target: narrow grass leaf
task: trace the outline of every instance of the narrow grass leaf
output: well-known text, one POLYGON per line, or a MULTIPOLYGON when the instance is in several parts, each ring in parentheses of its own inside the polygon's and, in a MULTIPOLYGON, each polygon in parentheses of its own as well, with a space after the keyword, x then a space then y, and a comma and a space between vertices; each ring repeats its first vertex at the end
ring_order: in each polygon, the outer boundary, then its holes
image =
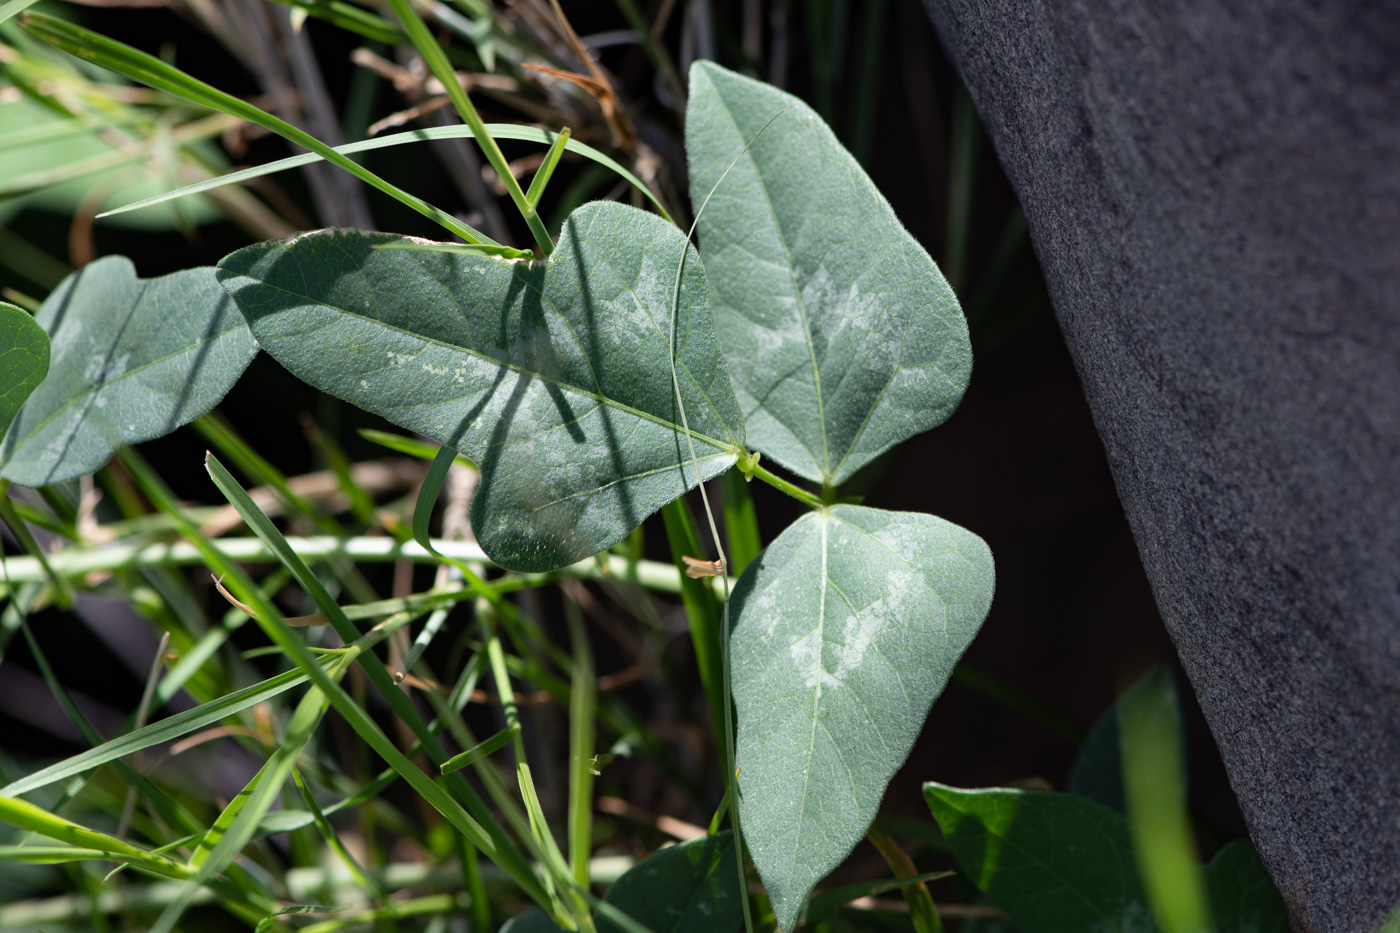
POLYGON ((20 410, 4 439, 0 476, 32 486, 48 485, 89 473, 101 467, 117 447, 163 436, 201 415, 222 399, 256 354, 257 346, 233 303, 219 287, 211 267, 196 268, 153 279, 138 279, 130 260, 115 256, 99 260, 68 276, 44 303, 35 318, 52 340, 52 358, 47 376, 20 410))
POLYGON ((1142 677, 1119 697, 1117 704, 1126 810, 1138 870, 1162 933, 1209 933, 1210 922, 1205 883, 1198 858, 1187 809, 1179 705, 1170 670, 1159 666, 1142 677))
MULTIPOLYGON (((309 153, 293 156, 218 176, 178 189, 118 207, 98 215, 106 217, 146 208, 227 185, 238 183, 325 160, 322 154, 309 153)), ((334 147, 334 152, 345 155, 431 140, 474 138, 472 128, 465 126, 449 126, 418 129, 360 141, 334 147)), ((569 138, 564 145, 565 150, 579 155, 612 172, 630 184, 649 199, 663 218, 671 220, 660 201, 638 177, 616 161, 585 143, 569 138)), ((486 128, 495 138, 555 145, 562 136, 547 130, 515 124, 486 124, 486 128)))
MULTIPOLYGON (((229 582, 243 591, 238 595, 260 612, 257 620, 267 634, 327 696, 349 725, 430 805, 437 809, 457 831, 505 870, 528 895, 543 905, 549 901, 528 863, 490 816, 479 796, 462 779, 452 783, 453 797, 399 751, 364 709, 324 672, 304 643, 285 625, 275 607, 237 570, 211 548, 208 556, 229 572, 229 582), (461 799, 484 819, 480 822, 467 812, 457 798, 461 799)), ((279 531, 214 456, 209 456, 206 463, 212 479, 255 532, 309 593, 344 641, 352 642, 359 633, 279 531)), ((423 744, 423 750, 439 764, 447 758, 422 719, 379 662, 362 665, 362 670, 423 744)))
POLYGON ((95 850, 105 853, 104 857, 126 862, 172 878, 188 878, 194 873, 186 866, 142 848, 88 828, 53 814, 36 805, 23 800, 0 796, 0 820, 78 848, 95 850))
POLYGON ((699 482, 725 471, 744 453, 744 425, 710 325, 707 286, 698 258, 689 263, 683 283, 675 348, 683 394, 700 460, 700 476, 688 459, 673 391, 668 336, 675 258, 687 247, 682 233, 655 216, 615 203, 593 203, 572 214, 549 263, 513 263, 485 257, 374 249, 398 238, 350 232, 316 234, 244 248, 221 261, 220 280, 239 305, 260 344, 289 370, 312 385, 466 453, 481 466, 482 482, 472 501, 472 528, 485 551, 504 568, 551 571, 597 553, 622 539, 648 515, 699 482))
POLYGON ((993 592, 993 561, 985 542, 970 532, 929 515, 839 505, 805 515, 781 534, 741 576, 732 597, 735 624, 731 640, 734 703, 738 714, 739 807, 745 839, 771 899, 780 929, 791 930, 809 891, 844 859, 871 825, 888 782, 906 758, 933 703, 988 612, 993 592))
POLYGON ((290 671, 111 740, 0 787, 0 796, 18 796, 75 776, 135 752, 185 736, 273 698, 306 681, 305 675, 295 671, 290 671))

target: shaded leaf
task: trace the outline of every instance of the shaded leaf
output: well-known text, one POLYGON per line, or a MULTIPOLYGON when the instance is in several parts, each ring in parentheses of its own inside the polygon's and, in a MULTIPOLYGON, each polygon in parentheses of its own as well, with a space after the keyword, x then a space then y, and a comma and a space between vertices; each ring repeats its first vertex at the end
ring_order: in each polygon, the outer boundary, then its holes
POLYGON ((1072 764, 1065 788, 1067 792, 1090 799, 1121 814, 1126 810, 1123 786, 1117 708, 1116 704, 1107 709, 1095 722, 1080 747, 1072 764))
POLYGON ((944 422, 961 399, 970 375, 971 357, 967 327, 955 296, 928 254, 900 224, 886 200, 815 112, 796 97, 703 60, 692 66, 686 124, 691 197, 697 209, 731 164, 735 163, 699 217, 698 231, 713 296, 716 334, 729 359, 752 445, 808 480, 835 486, 897 442, 944 422))
POLYGON ((843 505, 808 514, 791 526, 745 571, 732 596, 736 622, 732 637, 733 693, 738 715, 737 751, 743 832, 783 930, 790 930, 809 891, 852 850, 868 829, 890 778, 905 759, 932 704, 990 608, 994 566, 987 546, 974 534, 932 516, 843 505))
MULTIPOLYGON (((609 890, 605 900, 654 933, 732 933, 742 922, 741 890, 731 831, 725 831, 660 850, 623 874, 609 890)), ((616 933, 620 928, 605 917, 597 916, 598 933, 616 933)))
POLYGON ((220 289, 209 266, 152 279, 137 279, 132 263, 123 257, 106 257, 67 277, 42 305, 35 318, 50 336, 52 353, 48 374, 20 411, 5 438, 0 476, 32 486, 48 485, 92 472, 102 466, 117 447, 163 436, 208 411, 226 394, 256 353, 256 344, 234 305, 220 289))
POLYGON ((10 304, 0 301, 0 437, 6 431, 23 403, 43 380, 49 368, 50 346, 48 335, 27 311, 10 304))
POLYGON ((1287 933, 1290 929, 1287 910, 1278 891, 1261 862, 1252 844, 1247 840, 1237 840, 1225 846, 1204 870, 1215 933, 1287 933))
MULTIPOLYGON (((623 874, 611 887, 603 900, 654 933, 732 933, 742 922, 741 893, 731 831, 726 831, 661 849, 623 874)), ((514 917, 503 926, 501 933, 553 933, 561 929, 543 912, 536 910, 514 917)), ((595 910, 594 918, 598 933, 620 933, 620 926, 595 910)))
MULTIPOLYGON (((374 248, 405 243, 405 238, 357 232, 325 232, 247 247, 223 259, 219 274, 264 348, 295 374, 314 386, 462 451, 481 466, 482 484, 472 503, 472 526, 486 553, 507 568, 542 571, 566 565, 614 545, 650 514, 697 483, 674 405, 668 342, 675 269, 686 240, 677 229, 653 215, 616 203, 593 203, 572 214, 549 263, 514 262, 474 255, 374 248)), ((744 428, 723 360, 713 339, 704 271, 692 255, 682 285, 675 341, 681 385, 704 480, 726 470, 743 450, 744 428)))
POLYGON ((1087 799, 1069 795, 1008 789, 962 790, 930 782, 924 785, 925 798, 951 846, 961 868, 1025 933, 1151 933, 1156 928, 1136 868, 1125 817, 1087 799))

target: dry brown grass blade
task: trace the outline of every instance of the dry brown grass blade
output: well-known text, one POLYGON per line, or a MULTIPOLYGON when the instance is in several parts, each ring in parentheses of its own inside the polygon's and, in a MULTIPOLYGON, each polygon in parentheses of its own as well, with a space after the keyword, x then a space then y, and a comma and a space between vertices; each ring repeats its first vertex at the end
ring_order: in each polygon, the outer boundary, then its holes
MULTIPOLYGON (((251 607, 234 597, 222 584, 222 579, 215 577, 214 582, 217 590, 230 604, 252 618, 258 618, 257 613, 251 607)), ((295 627, 307 627, 325 625, 329 623, 321 613, 316 613, 311 615, 284 618, 285 624, 295 627)))

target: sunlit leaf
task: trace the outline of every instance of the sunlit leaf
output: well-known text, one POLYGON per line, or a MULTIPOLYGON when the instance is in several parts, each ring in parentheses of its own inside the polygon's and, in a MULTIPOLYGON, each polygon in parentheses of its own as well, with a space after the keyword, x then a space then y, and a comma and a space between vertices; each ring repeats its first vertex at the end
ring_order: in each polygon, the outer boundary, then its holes
POLYGON ((887 201, 813 110, 794 96, 704 60, 692 66, 686 133, 692 199, 697 211, 717 181, 719 186, 698 219, 700 244, 713 294, 716 335, 730 362, 751 445, 805 478, 834 486, 901 440, 938 425, 951 414, 964 393, 972 366, 968 331, 956 297, 927 253, 900 224, 887 201))
POLYGON ((737 755, 743 832, 783 930, 790 930, 808 892, 853 849, 873 820, 887 783, 906 758, 932 704, 988 612, 993 588, 993 560, 984 542, 972 533, 932 516, 841 505, 807 515, 791 526, 745 571, 734 592, 733 693, 738 715, 737 755))
MULTIPOLYGON (((686 244, 682 233, 656 216, 617 203, 594 203, 572 214, 549 263, 514 262, 481 256, 374 248, 403 238, 356 232, 325 232, 247 247, 223 259, 218 273, 263 347, 303 381, 459 450, 481 467, 482 483, 472 502, 472 528, 492 560, 512 569, 549 571, 598 552, 620 540, 650 514, 698 482, 680 428, 672 386, 668 340, 676 265, 686 244)), ((692 255, 681 290, 675 348, 685 405, 700 458, 700 478, 713 477, 734 463, 744 444, 743 423, 710 324, 704 271, 692 255)))
POLYGON ((53 349, 48 374, 20 411, 5 438, 0 476, 32 486, 51 484, 92 472, 102 466, 117 447, 162 436, 210 410, 226 394, 256 353, 256 345, 236 307, 220 289, 209 266, 196 268, 153 279, 137 279, 132 263, 123 257, 106 257, 67 277, 42 305, 35 318, 49 335, 53 349))

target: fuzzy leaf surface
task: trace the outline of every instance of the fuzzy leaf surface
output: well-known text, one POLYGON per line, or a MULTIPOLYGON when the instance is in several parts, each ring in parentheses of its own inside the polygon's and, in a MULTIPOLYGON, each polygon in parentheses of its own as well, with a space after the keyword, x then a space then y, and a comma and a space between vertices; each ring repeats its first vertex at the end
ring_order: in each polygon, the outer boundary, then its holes
POLYGON ((806 515, 781 534, 743 574, 733 594, 734 629, 731 637, 733 693, 738 715, 737 755, 743 831, 782 930, 791 930, 809 891, 846 856, 867 831, 890 779, 907 757, 934 699, 942 692, 955 663, 975 635, 991 604, 994 576, 991 552, 978 536, 933 516, 840 505, 806 515))
POLYGON ((675 351, 683 395, 700 462, 700 477, 695 476, 674 399, 668 342, 675 271, 687 242, 678 229, 653 215, 617 203, 593 203, 571 214, 549 262, 515 262, 476 255, 378 247, 423 244, 406 238, 353 231, 328 231, 250 246, 223 259, 218 274, 262 346, 298 378, 407 428, 459 449, 481 467, 482 483, 472 502, 472 530, 493 560, 510 569, 545 571, 588 557, 619 541, 656 509, 732 465, 744 447, 744 425, 711 325, 705 272, 693 252, 687 262, 679 301, 675 351))
POLYGON ((729 361, 753 446, 808 480, 835 486, 897 442, 940 424, 952 413, 966 389, 972 361, 967 327, 955 295, 928 254, 900 224, 889 204, 819 116, 794 96, 702 60, 691 67, 686 129, 692 202, 697 210, 718 180, 724 179, 699 217, 698 232, 713 296, 716 332, 729 361))
POLYGON ((959 863, 975 885, 992 899, 1024 933, 1153 933, 1156 927, 1136 867, 1125 816, 1084 798, 1069 795, 1005 789, 963 790, 929 782, 924 787, 925 797, 959 863))
POLYGON ((98 260, 67 277, 50 295, 34 317, 52 341, 49 373, 21 409, 4 440, 2 477, 36 487, 77 477, 100 468, 118 447, 163 436, 208 411, 224 397, 255 355, 257 347, 238 310, 219 287, 212 267, 199 267, 152 279, 139 279, 127 258, 115 256, 98 260))
POLYGON ((50 345, 48 335, 25 309, 0 301, 0 437, 6 431, 24 402, 45 377, 50 363, 50 345))

